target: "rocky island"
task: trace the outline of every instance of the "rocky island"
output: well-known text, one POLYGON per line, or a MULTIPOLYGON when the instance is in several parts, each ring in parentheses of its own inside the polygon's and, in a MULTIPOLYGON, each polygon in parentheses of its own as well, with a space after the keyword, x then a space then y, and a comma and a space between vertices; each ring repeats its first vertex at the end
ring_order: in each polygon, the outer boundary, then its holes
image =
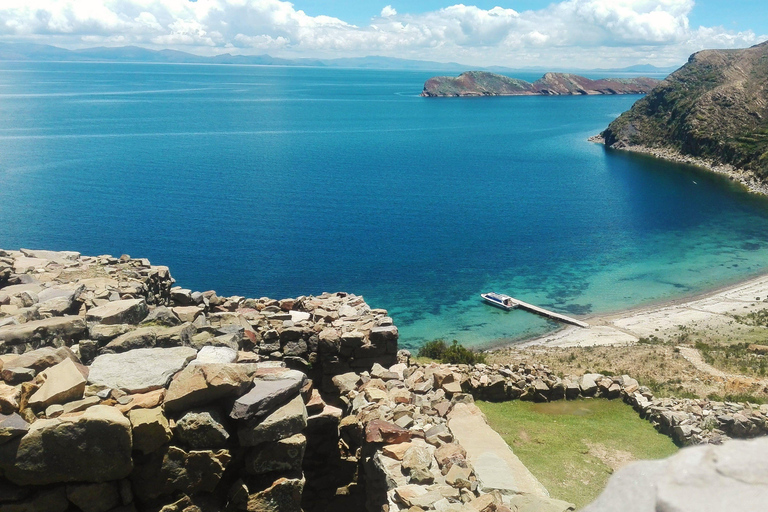
POLYGON ((539 95, 604 95, 627 94, 646 94, 658 84, 659 80, 645 77, 592 80, 578 75, 563 73, 547 73, 540 79, 532 83, 489 72, 477 71, 468 71, 456 77, 441 76, 433 77, 426 81, 421 96, 428 97, 510 96, 539 95))
POLYGON ((734 50, 708 50, 693 54, 684 66, 672 74, 657 87, 609 125, 597 140, 612 148, 650 153, 665 158, 700 164, 729 175, 756 191, 768 193, 768 102, 765 95, 768 90, 768 42, 746 49, 734 50))

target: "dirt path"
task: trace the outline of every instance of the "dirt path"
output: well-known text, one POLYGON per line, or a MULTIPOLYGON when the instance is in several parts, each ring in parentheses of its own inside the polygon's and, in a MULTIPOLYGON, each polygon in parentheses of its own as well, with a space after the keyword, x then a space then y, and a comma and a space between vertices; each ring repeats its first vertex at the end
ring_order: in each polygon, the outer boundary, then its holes
POLYGON ((743 375, 724 372, 712 366, 705 362, 701 354, 697 349, 690 347, 679 346, 675 348, 679 350, 680 355, 695 367, 699 371, 720 379, 724 381, 738 381, 742 383, 750 385, 759 384, 764 386, 768 385, 768 380, 763 380, 757 379, 743 375))

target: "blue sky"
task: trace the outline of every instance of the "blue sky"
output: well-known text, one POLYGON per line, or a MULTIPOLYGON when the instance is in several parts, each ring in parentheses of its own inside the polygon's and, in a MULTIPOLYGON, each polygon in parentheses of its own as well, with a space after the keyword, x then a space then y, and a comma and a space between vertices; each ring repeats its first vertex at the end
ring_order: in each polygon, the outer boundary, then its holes
POLYGON ((331 58, 376 55, 445 62, 452 61, 471 66, 501 65, 510 67, 541 66, 582 68, 619 67, 637 64, 681 65, 691 53, 702 49, 746 47, 768 39, 768 18, 765 0, 558 0, 552 1, 510 0, 499 2, 480 0, 463 4, 442 0, 399 1, 281 0, 0 0, 0 41, 45 43, 70 48, 135 45, 156 49, 170 48, 203 55, 232 54, 268 54, 279 57, 331 58))

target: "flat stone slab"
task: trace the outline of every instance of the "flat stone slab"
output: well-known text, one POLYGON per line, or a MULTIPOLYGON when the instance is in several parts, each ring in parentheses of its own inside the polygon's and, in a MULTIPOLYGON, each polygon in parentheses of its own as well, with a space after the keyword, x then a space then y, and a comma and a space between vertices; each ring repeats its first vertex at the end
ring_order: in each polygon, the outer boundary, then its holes
POLYGON ((249 419, 256 420, 264 417, 277 407, 285 403, 296 395, 306 380, 306 376, 302 373, 295 370, 283 370, 268 376, 269 380, 254 379, 254 388, 234 402, 230 415, 234 419, 249 419))
POLYGON ((86 315, 87 322, 96 322, 109 325, 120 324, 137 324, 143 320, 149 313, 148 308, 144 299, 129 299, 123 300, 113 301, 98 307, 89 310, 86 315))
POLYGON ((547 490, 514 454, 505 441, 486 422, 480 410, 473 404, 456 403, 449 416, 448 425, 457 441, 467 452, 467 459, 474 469, 481 489, 487 492, 498 490, 503 494, 530 494, 542 497, 550 497, 547 490))
POLYGON ((16 325, 8 325, 0 328, 0 345, 5 344, 15 344, 28 343, 54 337, 59 337, 66 340, 80 339, 86 335, 87 331, 85 320, 78 316, 62 316, 33 321, 16 325))
POLYGON ((189 347, 175 347, 171 348, 153 348, 137 349, 117 354, 104 354, 97 357, 92 363, 88 380, 90 384, 101 385, 116 389, 120 389, 129 393, 140 393, 164 387, 168 384, 173 375, 184 368, 187 363, 196 357, 198 351, 189 347))

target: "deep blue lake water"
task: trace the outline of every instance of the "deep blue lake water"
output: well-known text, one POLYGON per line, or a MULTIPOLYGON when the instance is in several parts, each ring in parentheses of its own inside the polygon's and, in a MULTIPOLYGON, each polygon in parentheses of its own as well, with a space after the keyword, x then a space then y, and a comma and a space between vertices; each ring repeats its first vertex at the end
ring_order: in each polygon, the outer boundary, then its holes
POLYGON ((0 73, 0 247, 76 250, 86 254, 129 254, 169 266, 179 284, 197 290, 216 289, 220 295, 285 298, 341 290, 363 295, 371 306, 387 308, 399 326, 403 347, 440 337, 475 345, 530 336, 555 328, 553 324, 523 311, 506 313, 481 304, 478 293, 494 290, 569 314, 601 313, 691 294, 762 272, 768 267, 768 201, 747 194, 724 179, 693 168, 607 150, 586 141, 639 98, 635 96, 432 99, 418 97, 424 81, 435 73, 271 67, 3 62, 0 73))

